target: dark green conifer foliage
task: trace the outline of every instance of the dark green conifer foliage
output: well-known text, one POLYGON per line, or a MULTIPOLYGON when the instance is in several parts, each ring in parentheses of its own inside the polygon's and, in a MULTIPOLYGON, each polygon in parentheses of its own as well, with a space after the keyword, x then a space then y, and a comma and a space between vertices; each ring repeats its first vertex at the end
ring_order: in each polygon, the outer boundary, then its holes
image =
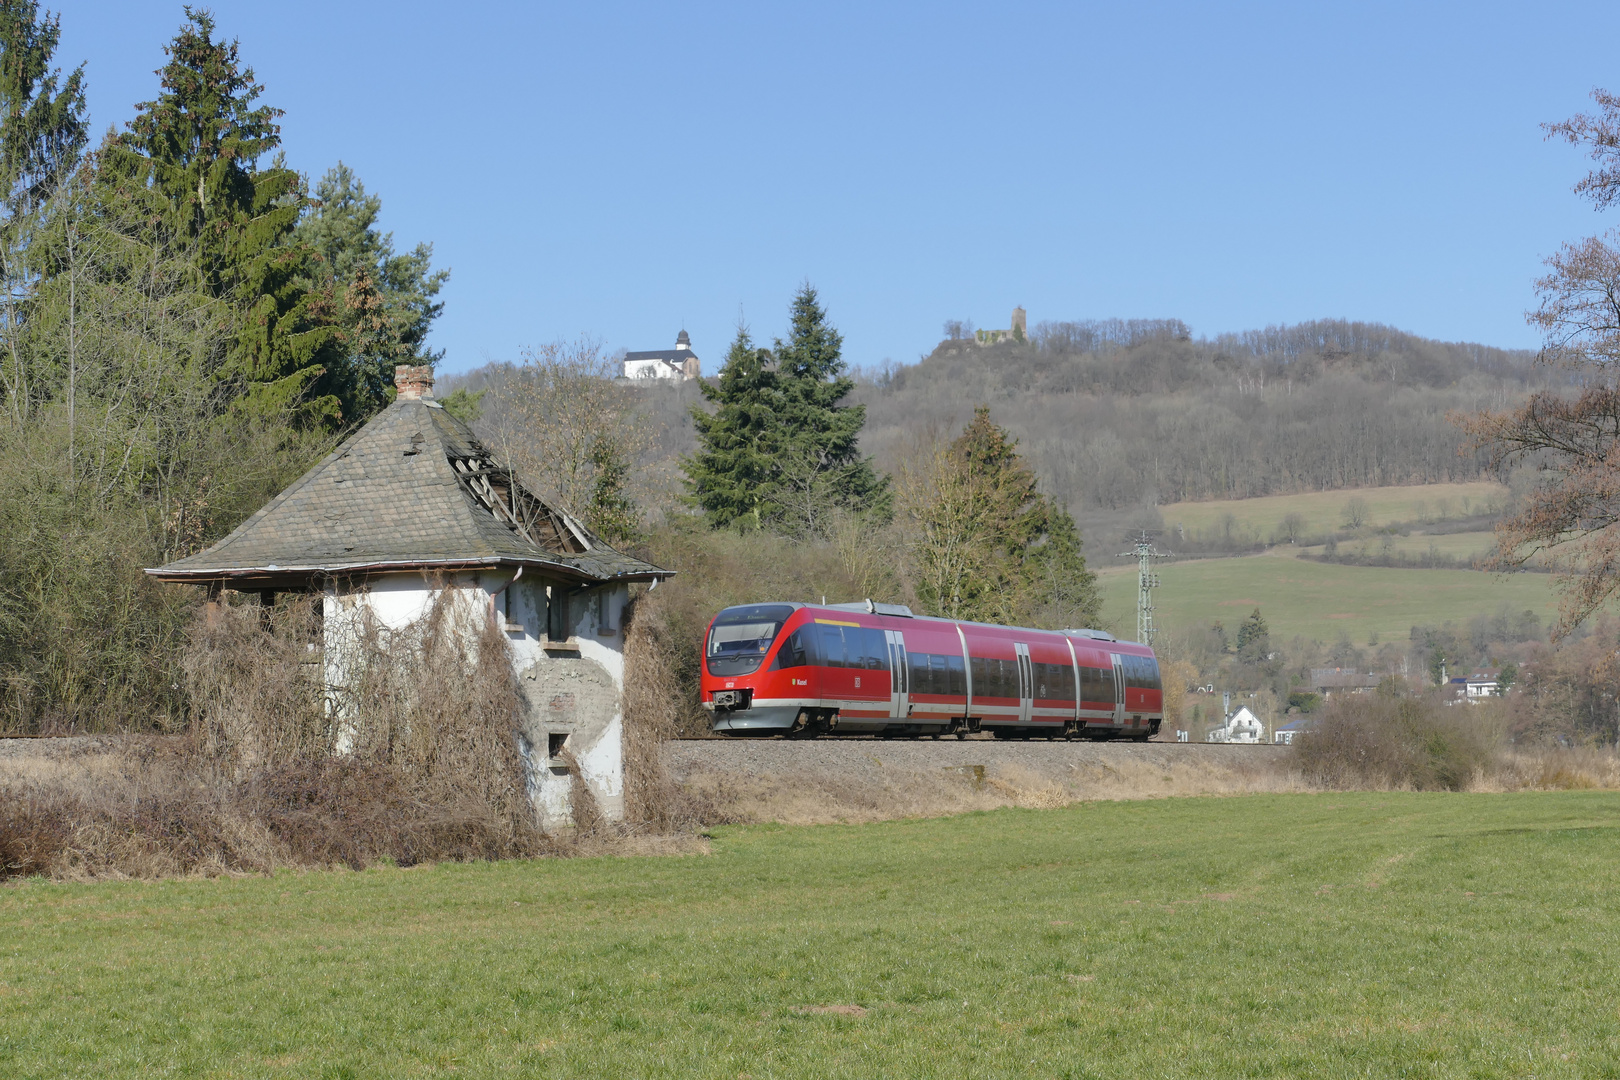
POLYGON ((110 182, 134 178, 158 200, 165 228, 193 250, 200 278, 209 295, 232 304, 238 314, 236 332, 214 376, 247 414, 266 415, 297 407, 306 415, 334 425, 363 419, 363 403, 350 393, 333 296, 309 288, 312 252, 305 246, 288 242, 307 201, 301 178, 278 159, 267 169, 258 168, 259 159, 279 146, 278 109, 255 104, 263 89, 239 59, 237 42, 214 41, 215 22, 208 12, 186 7, 187 23, 165 49, 170 61, 159 71, 162 91, 156 100, 140 104, 127 132, 106 148, 103 164, 110 182))
POLYGON ((1237 653, 1245 659, 1254 662, 1265 659, 1265 655, 1269 648, 1269 629, 1260 610, 1257 606, 1240 626, 1236 638, 1237 653))
POLYGON ((933 504, 911 509, 936 542, 919 544, 919 595, 930 612, 949 617, 1028 625, 1070 626, 1095 624, 1099 605, 1094 574, 1086 567, 1079 533, 1069 513, 1040 492, 1034 472, 1017 451, 1016 442, 990 418, 988 407, 980 406, 972 420, 939 461, 933 504), (959 570, 943 574, 936 572, 947 562, 959 570), (940 543, 947 533, 955 539, 940 543))
POLYGON ((777 340, 774 354, 781 391, 781 443, 776 480, 783 491, 775 498, 783 507, 776 524, 791 535, 814 533, 830 509, 838 508, 885 522, 892 516, 892 497, 888 477, 877 475, 869 459, 859 455, 858 438, 865 421, 865 407, 839 405, 855 388, 841 355, 842 337, 828 321, 814 288, 806 283, 792 301, 789 337, 777 340))
POLYGON ((712 413, 695 406, 691 412, 701 449, 682 461, 690 499, 703 510, 711 528, 758 529, 780 512, 780 504, 771 498, 780 445, 782 400, 777 372, 770 365, 768 352, 755 346, 745 326, 740 326, 719 375, 718 386, 701 384, 702 396, 716 407, 712 413))
POLYGON ((87 141, 83 64, 64 78, 50 64, 60 38, 59 15, 40 16, 36 0, 0 0, 0 113, 5 117, 0 129, 0 198, 4 199, 7 229, 14 229, 19 221, 39 209, 78 161, 87 141))
POLYGON ((829 323, 812 287, 805 285, 793 301, 789 338, 777 341, 775 353, 756 348, 745 329, 740 329, 720 374, 719 387, 703 386, 704 399, 717 404, 714 413, 693 410, 701 450, 684 462, 691 499, 704 510, 711 527, 769 528, 794 537, 822 533, 837 512, 848 512, 885 523, 893 514, 888 478, 876 475, 869 459, 859 455, 858 437, 865 420, 865 407, 838 404, 854 389, 841 356, 842 337, 829 323))
POLYGON ((587 525, 610 544, 622 546, 638 541, 641 535, 639 509, 626 492, 629 464, 610 438, 598 437, 592 445, 590 456, 595 475, 585 513, 587 525))
POLYGON ((315 250, 323 258, 317 273, 317 283, 338 296, 348 352, 349 395, 366 413, 386 404, 395 364, 435 364, 443 355, 428 349, 425 342, 433 321, 442 311, 444 303, 434 300, 449 277, 448 270, 431 270, 432 244, 422 243, 409 253, 395 253, 392 234, 380 232, 376 224, 383 205, 380 196, 369 192, 349 167, 340 161, 317 182, 313 204, 295 229, 294 238, 315 250))

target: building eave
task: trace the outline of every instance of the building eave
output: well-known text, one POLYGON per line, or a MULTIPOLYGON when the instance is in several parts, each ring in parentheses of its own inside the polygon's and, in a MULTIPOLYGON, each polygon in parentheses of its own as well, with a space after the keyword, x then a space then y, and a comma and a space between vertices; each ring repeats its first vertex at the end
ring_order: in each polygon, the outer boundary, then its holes
POLYGON ((146 574, 164 582, 200 585, 216 585, 247 589, 309 587, 314 581, 358 577, 362 578, 391 573, 432 573, 436 571, 456 572, 513 568, 532 569, 579 584, 627 583, 665 580, 676 575, 674 571, 652 568, 600 576, 568 563, 540 558, 497 557, 382 560, 361 563, 289 566, 276 564, 243 567, 178 569, 167 567, 145 568, 146 574))

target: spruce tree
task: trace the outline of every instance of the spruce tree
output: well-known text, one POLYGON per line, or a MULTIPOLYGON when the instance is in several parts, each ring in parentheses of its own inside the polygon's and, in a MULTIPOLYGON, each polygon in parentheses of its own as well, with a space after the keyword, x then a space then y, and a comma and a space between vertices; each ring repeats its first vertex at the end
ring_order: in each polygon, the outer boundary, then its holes
POLYGON ((36 0, 0 0, 0 199, 4 200, 6 229, 10 232, 45 203, 57 186, 77 164, 87 141, 83 64, 64 78, 50 65, 60 38, 60 18, 48 13, 41 18, 36 0))
POLYGON ((791 535, 815 534, 831 509, 840 509, 886 523, 893 514, 889 477, 877 475, 869 458, 860 456, 858 438, 865 421, 865 407, 839 405, 855 388, 841 355, 842 337, 830 323, 813 287, 806 283, 792 301, 789 338, 776 340, 774 353, 781 392, 780 441, 773 499, 780 507, 775 524, 791 535))
POLYGON ((691 413, 700 445, 698 452, 682 460, 690 500, 703 510, 708 524, 714 528, 759 529, 776 518, 781 507, 772 497, 781 441, 781 417, 783 402, 777 371, 772 368, 768 352, 755 346, 746 327, 740 326, 719 374, 718 385, 700 384, 703 398, 714 405, 713 413, 695 405, 691 413))
POLYGON ((1016 442, 980 407, 961 435, 931 462, 928 482, 913 486, 906 509, 916 527, 914 574, 921 598, 930 612, 948 617, 1012 623, 1081 626, 1095 623, 1099 606, 1094 574, 1086 568, 1080 536, 1071 516, 1040 492, 1034 472, 1017 452, 1016 442))
POLYGON ((34 0, 0 0, 0 339, 0 395, 13 423, 21 424, 49 391, 20 343, 41 272, 41 258, 31 256, 31 234, 38 231, 45 205, 79 164, 87 136, 82 64, 65 78, 51 64, 60 36, 59 18, 48 14, 42 17, 34 0))
POLYGON ((366 404, 350 392, 333 296, 311 288, 313 252, 291 238, 308 199, 301 178, 278 159, 262 170, 257 163, 280 145, 279 110, 256 103, 263 91, 251 68, 242 66, 237 43, 214 40, 215 22, 208 12, 186 7, 187 22, 165 50, 170 59, 160 71, 161 91, 157 99, 140 104, 127 132, 104 148, 101 165, 104 182, 142 187, 153 197, 163 225, 177 243, 189 246, 204 288, 214 299, 228 302, 236 313, 234 334, 213 377, 248 415, 274 415, 294 409, 333 425, 362 419, 366 404))
POLYGON ((386 403, 396 363, 431 364, 443 357, 424 344, 431 325, 444 308, 435 298, 449 277, 448 270, 431 270, 432 244, 420 243, 411 252, 395 253, 392 233, 381 232, 376 225, 383 204, 379 196, 369 192, 349 167, 340 161, 317 182, 312 203, 292 235, 321 256, 315 282, 338 296, 347 352, 348 397, 368 412, 386 403))

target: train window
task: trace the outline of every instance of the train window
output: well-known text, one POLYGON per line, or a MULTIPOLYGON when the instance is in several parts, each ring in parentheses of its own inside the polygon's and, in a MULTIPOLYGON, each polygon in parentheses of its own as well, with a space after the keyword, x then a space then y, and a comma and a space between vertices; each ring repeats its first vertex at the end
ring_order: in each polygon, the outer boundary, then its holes
POLYGON ((859 635, 862 666, 869 670, 888 670, 889 666, 887 641, 883 629, 862 628, 849 633, 859 635))
POLYGON ((705 652, 706 662, 711 675, 733 675, 750 674, 756 670, 773 642, 782 624, 792 615, 793 609, 787 605, 752 605, 726 609, 717 615, 711 626, 705 652))
POLYGON ((1159 666, 1155 658, 1143 658, 1144 666, 1144 684, 1147 689, 1156 690, 1161 690, 1162 686, 1159 666))
POLYGON ((966 680, 962 655, 952 654, 944 657, 946 665, 947 688, 944 692, 956 697, 966 697, 966 680))
POLYGON ((820 648, 820 661, 824 667, 842 668, 846 666, 845 644, 842 626, 819 624, 820 648))
POLYGON ((813 657, 813 650, 807 650, 806 640, 811 637, 810 628, 802 627, 789 636, 779 649, 774 668, 782 669, 805 666, 813 657))
POLYGON ((991 658, 971 657, 975 697, 1020 698, 1019 678, 1016 661, 991 658))
POLYGON ((1096 702, 1111 702, 1114 697, 1114 689, 1112 683, 1112 673, 1107 669, 1088 667, 1081 667, 1082 696, 1084 700, 1096 702))
POLYGON ((961 659, 955 656, 956 667, 953 673, 951 665, 952 657, 941 654, 910 653, 909 657, 912 674, 912 692, 941 695, 962 694, 966 692, 963 686, 961 659))

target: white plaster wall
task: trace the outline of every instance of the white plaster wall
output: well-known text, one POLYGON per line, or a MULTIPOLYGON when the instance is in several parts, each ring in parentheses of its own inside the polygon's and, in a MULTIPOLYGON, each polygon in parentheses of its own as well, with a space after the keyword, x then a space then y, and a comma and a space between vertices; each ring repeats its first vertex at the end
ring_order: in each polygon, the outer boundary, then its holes
MULTIPOLYGON (((432 579, 418 573, 377 576, 359 591, 329 591, 323 602, 326 625, 325 673, 330 688, 345 686, 348 662, 343 642, 357 639, 368 613, 382 627, 401 630, 424 617, 436 604, 453 603, 458 609, 456 622, 471 630, 491 614, 505 626, 514 666, 530 704, 523 731, 531 797, 546 828, 566 825, 571 813, 572 781, 566 770, 548 757, 548 733, 566 730, 569 749, 603 814, 613 820, 623 816, 623 609, 628 601, 628 587, 621 584, 570 596, 572 639, 578 650, 547 649, 545 581, 509 570, 465 573, 432 579), (547 706, 558 700, 582 707, 576 713, 549 714, 547 706)), ((353 743, 339 718, 337 749, 345 753, 353 743)))

